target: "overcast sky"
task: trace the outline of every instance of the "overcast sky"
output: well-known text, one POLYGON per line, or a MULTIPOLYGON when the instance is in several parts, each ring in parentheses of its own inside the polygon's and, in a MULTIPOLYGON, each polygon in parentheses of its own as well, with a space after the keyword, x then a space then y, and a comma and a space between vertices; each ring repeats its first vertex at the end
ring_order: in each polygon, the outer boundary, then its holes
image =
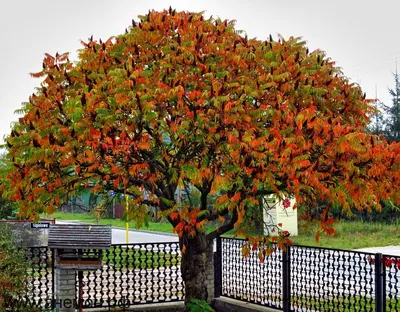
POLYGON ((121 34, 131 23, 131 19, 147 13, 149 9, 161 10, 170 6, 178 10, 205 11, 207 16, 218 16, 222 19, 237 19, 237 29, 245 30, 250 38, 267 39, 270 33, 276 38, 278 33, 287 38, 291 36, 301 36, 306 40, 311 51, 315 49, 323 49, 329 55, 352 81, 359 83, 369 98, 375 98, 375 84, 379 98, 390 105, 390 98, 387 89, 394 86, 392 73, 395 69, 396 56, 400 59, 400 32, 398 28, 398 14, 400 10, 400 1, 392 0, 370 1, 348 0, 323 1, 319 0, 285 1, 271 0, 248 1, 216 1, 166 1, 117 0, 113 1, 97 0, 0 0, 0 106, 0 139, 10 132, 10 124, 19 117, 13 112, 20 107, 41 81, 30 77, 28 73, 40 71, 44 53, 71 52, 72 59, 76 58, 76 50, 80 48, 79 39, 85 40, 92 35, 96 38, 106 39, 111 36, 121 34))

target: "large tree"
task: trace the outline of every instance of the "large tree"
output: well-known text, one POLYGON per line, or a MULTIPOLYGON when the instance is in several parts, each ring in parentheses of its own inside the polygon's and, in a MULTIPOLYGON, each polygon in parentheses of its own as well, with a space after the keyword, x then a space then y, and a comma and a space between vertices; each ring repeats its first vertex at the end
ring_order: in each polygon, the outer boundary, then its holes
MULTIPOLYGON (((104 41, 90 39, 82 45, 77 63, 70 62, 67 54, 46 55, 41 72, 32 75, 43 79, 42 84, 23 107, 24 116, 15 123, 7 141, 10 164, 8 197, 19 202, 22 214, 33 216, 39 211, 53 212, 71 194, 91 185, 97 193, 117 192, 129 195, 136 218, 145 217, 149 206, 157 206, 173 225, 179 236, 182 252, 182 272, 186 287, 186 298, 207 299, 205 280, 205 252, 210 240, 231 229, 240 230, 242 218, 259 204, 260 197, 270 194, 281 196, 295 196, 298 202, 318 200, 339 203, 346 209, 356 207, 361 210, 379 206, 380 199, 389 197, 398 199, 400 147, 395 144, 390 145, 376 136, 366 133, 367 115, 373 109, 357 85, 351 83, 322 51, 309 52, 304 42, 297 38, 262 41, 250 38, 235 30, 233 21, 205 18, 202 14, 170 11, 150 12, 122 34, 104 41), (185 191, 185 196, 177 196, 179 189, 185 191), (191 200, 190 194, 196 194, 199 200, 191 200)), ((264 243, 253 241, 261 256, 268 252, 270 238, 263 238, 264 243)), ((329 220, 321 220, 322 227, 329 230, 329 220)), ((283 234, 278 240, 281 245, 285 242, 283 234)))

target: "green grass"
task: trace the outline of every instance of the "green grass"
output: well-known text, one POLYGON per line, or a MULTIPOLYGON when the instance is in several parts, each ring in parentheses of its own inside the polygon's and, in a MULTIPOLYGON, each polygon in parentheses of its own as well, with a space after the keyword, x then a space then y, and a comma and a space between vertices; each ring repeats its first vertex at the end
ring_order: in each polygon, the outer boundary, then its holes
POLYGON ((319 243, 315 240, 316 227, 308 225, 302 222, 299 222, 299 231, 300 235, 296 237, 291 237, 294 244, 342 249, 353 249, 373 247, 388 246, 392 245, 396 246, 400 245, 400 233, 399 229, 400 223, 394 224, 375 223, 358 221, 339 221, 334 226, 337 234, 331 235, 321 235, 319 243))
POLYGON ((173 255, 169 253, 144 250, 136 250, 121 248, 113 246, 107 253, 103 255, 103 263, 111 265, 115 268, 122 269, 120 268, 137 269, 151 269, 160 267, 167 267, 176 266, 180 265, 180 257, 176 254, 173 255))
MULTIPOLYGON (((80 221, 93 224, 96 223, 96 218, 92 214, 86 213, 66 213, 56 212, 46 217, 51 218, 56 218, 56 220, 65 221, 67 220, 72 221, 80 221)), ((157 231, 160 232, 172 233, 173 228, 170 223, 156 222, 149 222, 149 227, 142 227, 141 230, 157 231)), ((125 228, 126 224, 125 221, 119 219, 103 218, 99 220, 99 224, 104 225, 112 225, 112 226, 125 228)), ((129 222, 129 229, 135 229, 135 222, 129 222)))
MULTIPOLYGON (((339 221, 334 227, 338 233, 330 236, 322 235, 318 244, 315 238, 316 227, 308 225, 300 220, 299 225, 299 236, 291 237, 294 244, 351 250, 361 248, 387 246, 393 245, 396 246, 400 245, 400 230, 399 232, 400 223, 389 224, 355 221, 339 221)), ((63 213, 57 212, 47 217, 59 220, 75 220, 90 223, 95 223, 96 219, 93 215, 86 213, 63 213)), ((144 230, 172 233, 173 226, 169 223, 155 222, 149 222, 149 226, 140 228, 144 230)), ((100 219, 99 224, 108 225, 125 228, 125 221, 116 219, 100 219)), ((135 230, 135 223, 130 221, 129 228, 135 230)), ((232 232, 228 232, 226 236, 233 236, 232 232)))
MULTIPOLYGON (((370 310, 374 310, 375 306, 375 299, 371 297, 349 296, 350 297, 337 298, 330 300, 310 298, 302 298, 292 297, 291 301, 294 306, 306 306, 312 309, 322 309, 325 311, 339 311, 352 312, 370 310)), ((386 298, 386 311, 400 311, 400 303, 395 299, 386 298)))

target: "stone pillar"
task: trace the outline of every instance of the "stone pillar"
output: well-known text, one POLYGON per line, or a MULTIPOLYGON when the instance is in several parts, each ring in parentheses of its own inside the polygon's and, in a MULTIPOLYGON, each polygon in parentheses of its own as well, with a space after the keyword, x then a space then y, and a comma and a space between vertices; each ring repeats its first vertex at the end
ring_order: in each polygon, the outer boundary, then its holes
POLYGON ((56 269, 56 295, 57 311, 62 312, 75 312, 76 283, 75 270, 56 269))
POLYGON ((214 259, 213 246, 213 242, 212 240, 207 243, 206 258, 207 267, 206 268, 206 281, 205 281, 207 289, 208 297, 207 301, 209 304, 213 302, 214 298, 214 259))

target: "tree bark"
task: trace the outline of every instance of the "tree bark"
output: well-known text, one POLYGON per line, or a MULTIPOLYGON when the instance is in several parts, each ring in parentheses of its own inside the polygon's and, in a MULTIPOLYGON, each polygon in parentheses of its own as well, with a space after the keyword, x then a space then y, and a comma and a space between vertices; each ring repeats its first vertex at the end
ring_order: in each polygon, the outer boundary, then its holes
POLYGON ((183 246, 187 247, 182 254, 181 265, 181 271, 183 280, 185 283, 185 302, 191 299, 198 299, 207 301, 208 297, 206 282, 207 252, 207 248, 208 242, 205 234, 197 232, 194 238, 190 238, 185 234, 180 238, 179 242, 181 246, 181 251, 183 246))

